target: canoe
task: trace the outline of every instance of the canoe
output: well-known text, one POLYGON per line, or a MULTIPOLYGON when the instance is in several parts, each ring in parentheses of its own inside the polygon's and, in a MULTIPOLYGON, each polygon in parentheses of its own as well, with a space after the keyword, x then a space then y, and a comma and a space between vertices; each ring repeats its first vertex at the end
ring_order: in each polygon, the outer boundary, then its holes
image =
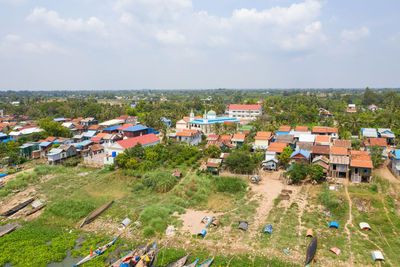
POLYGON ((10 233, 18 228, 18 225, 16 224, 7 224, 2 227, 0 227, 0 237, 4 236, 5 235, 10 233))
POLYGON ((190 254, 186 254, 188 255, 182 257, 175 262, 169 265, 166 266, 170 267, 183 267, 186 263, 188 260, 190 256, 190 254))
POLYGON ((113 240, 106 244, 100 247, 93 252, 77 263, 73 265, 74 267, 79 266, 102 254, 110 247, 115 243, 118 238, 119 237, 117 237, 113 239, 113 240))
POLYGON ((113 200, 107 203, 95 210, 86 217, 80 226, 81 229, 84 225, 88 224, 98 217, 100 215, 112 205, 114 201, 113 200))
POLYGON ((212 258, 207 261, 201 264, 199 267, 209 267, 212 263, 214 259, 215 258, 212 258))
POLYGON ((137 264, 136 263, 135 267, 148 267, 152 266, 153 263, 158 252, 156 245, 155 243, 152 248, 143 256, 141 258, 137 264))
POLYGON ((28 205, 34 201, 34 198, 31 198, 26 201, 22 203, 21 203, 7 211, 1 214, 1 216, 9 216, 14 214, 20 210, 24 208, 28 205))
POLYGON ((121 267, 119 266, 123 263, 128 263, 128 264, 132 262, 132 264, 136 264, 135 260, 138 256, 139 258, 141 257, 146 253, 147 249, 147 247, 142 247, 144 248, 137 249, 130 252, 112 264, 110 267, 121 267))
POLYGON ((29 216, 44 208, 46 205, 46 203, 44 203, 39 206, 31 210, 26 213, 26 216, 29 216))
POLYGON ((307 250, 305 264, 304 264, 305 266, 310 263, 313 259, 315 255, 317 248, 317 237, 315 237, 309 244, 307 250))
POLYGON ((195 267, 197 265, 198 261, 198 259, 195 260, 195 261, 190 264, 183 266, 186 267, 195 267))

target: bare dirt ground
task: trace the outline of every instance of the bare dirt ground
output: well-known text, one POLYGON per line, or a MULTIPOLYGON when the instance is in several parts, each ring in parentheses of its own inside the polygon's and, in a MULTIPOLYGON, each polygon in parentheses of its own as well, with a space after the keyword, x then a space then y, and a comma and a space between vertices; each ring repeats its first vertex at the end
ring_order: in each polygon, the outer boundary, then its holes
MULTIPOLYGON (((294 199, 298 193, 300 189, 300 187, 285 185, 282 179, 280 178, 282 171, 270 172, 260 171, 259 176, 261 180, 258 184, 251 184, 251 188, 254 193, 253 200, 257 200, 259 204, 254 219, 255 223, 249 227, 249 231, 255 236, 259 232, 259 228, 266 223, 265 219, 267 218, 270 212, 274 205, 274 201, 281 193, 283 189, 291 190, 294 192, 290 195, 291 199, 294 199)), ((283 200, 281 205, 286 206, 290 205, 291 201, 283 200)))
POLYGON ((385 163, 385 166, 381 167, 377 169, 375 169, 375 173, 382 178, 387 180, 392 183, 398 185, 400 185, 400 180, 396 178, 388 168, 385 163))
POLYGON ((22 171, 14 173, 15 174, 8 175, 0 179, 3 180, 4 184, 5 184, 12 179, 16 177, 16 175, 23 173, 30 173, 34 171, 34 168, 28 168, 30 169, 26 169, 22 171))
POLYGON ((179 219, 183 221, 183 225, 180 231, 184 233, 184 232, 188 232, 193 235, 194 234, 198 234, 202 229, 206 229, 206 225, 205 224, 201 222, 204 217, 208 217, 215 218, 221 215, 222 215, 222 213, 218 213, 203 211, 199 211, 188 209, 185 214, 180 215, 179 219))
MULTIPOLYGON (((1 200, 0 203, 0 213, 7 211, 17 205, 35 196, 36 190, 34 187, 32 187, 22 192, 17 193, 17 194, 10 199, 6 200, 1 200)), ((8 218, 18 218, 24 214, 26 210, 29 206, 28 206, 14 214, 10 217, 8 218)))

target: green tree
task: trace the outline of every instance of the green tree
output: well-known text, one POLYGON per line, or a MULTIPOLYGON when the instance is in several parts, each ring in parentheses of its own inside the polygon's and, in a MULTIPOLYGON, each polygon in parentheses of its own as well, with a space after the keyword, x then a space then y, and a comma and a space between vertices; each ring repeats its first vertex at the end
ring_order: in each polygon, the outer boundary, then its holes
POLYGON ((278 159, 280 164, 281 165, 286 168, 289 166, 290 161, 290 157, 293 152, 291 148, 289 147, 285 147, 282 152, 281 155, 278 155, 278 159))
POLYGON ((48 136, 63 137, 72 137, 72 133, 71 132, 68 128, 64 127, 59 123, 54 121, 50 121, 49 119, 41 119, 39 122, 39 124, 40 128, 44 130, 48 136))
POLYGON ((306 178, 309 172, 309 166, 305 164, 301 163, 294 163, 292 166, 292 167, 287 173, 292 181, 295 183, 297 183, 302 180, 306 178))
POLYGON ((219 158, 220 154, 221 156, 222 151, 219 147, 214 145, 211 145, 204 149, 204 156, 208 157, 209 158, 219 158))
POLYGON ((125 166, 123 166, 127 169, 134 169, 138 168, 139 164, 138 162, 135 158, 131 158, 129 159, 125 162, 125 166))
POLYGON ((158 153, 151 151, 146 151, 145 154, 145 159, 150 162, 153 163, 157 162, 159 160, 159 156, 158 153))
POLYGON ((238 151, 232 153, 226 158, 225 162, 229 169, 230 170, 235 173, 249 174, 252 173, 256 166, 256 165, 248 153, 238 151))
POLYGON ((309 167, 309 173, 312 180, 319 182, 323 179, 324 176, 323 169, 320 165, 316 164, 311 164, 309 167))
POLYGON ((376 168, 380 166, 384 161, 382 157, 383 149, 382 147, 378 146, 371 146, 370 149, 371 158, 374 168, 376 168))

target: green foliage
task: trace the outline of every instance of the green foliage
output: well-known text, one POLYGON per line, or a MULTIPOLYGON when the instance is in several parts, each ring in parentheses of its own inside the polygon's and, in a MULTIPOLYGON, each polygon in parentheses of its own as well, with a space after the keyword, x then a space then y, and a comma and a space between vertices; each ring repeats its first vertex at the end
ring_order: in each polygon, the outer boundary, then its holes
POLYGON ((289 165, 290 161, 290 157, 293 152, 293 150, 289 147, 285 147, 282 152, 281 155, 278 155, 278 158, 280 165, 284 166, 286 169, 289 165))
POLYGON ((63 126, 59 123, 55 121, 51 121, 48 119, 41 119, 39 122, 39 124, 40 128, 44 130, 48 136, 63 137, 72 137, 72 135, 71 131, 67 128, 63 126))
POLYGON ((383 149, 382 147, 376 146, 371 146, 370 149, 371 158, 374 168, 376 168, 380 166, 384 161, 382 157, 383 149))
POLYGON ((320 165, 316 164, 311 164, 308 171, 312 180, 319 182, 324 178, 324 174, 323 169, 320 165))
POLYGON ((340 202, 338 196, 334 193, 329 190, 329 186, 326 182, 322 187, 322 189, 318 197, 321 202, 334 216, 339 217, 343 217, 345 213, 346 207, 346 203, 342 202, 340 202))
POLYGON ((142 224, 146 226, 143 231, 143 235, 151 236, 154 235, 154 232, 163 233, 167 227, 169 223, 172 223, 172 218, 169 216, 176 211, 183 212, 183 210, 173 206, 167 206, 160 204, 155 205, 150 205, 143 209, 139 216, 139 220, 142 224))
POLYGON ((369 186, 369 190, 374 193, 378 193, 378 185, 375 183, 371 183, 369 186))
POLYGON ((146 226, 143 230, 143 236, 147 238, 155 236, 155 231, 152 226, 146 226))
POLYGON ((75 167, 81 162, 79 158, 75 157, 72 157, 62 162, 62 165, 65 167, 75 167))
POLYGON ((144 177, 143 184, 148 187, 149 187, 154 191, 160 193, 164 193, 168 192, 173 189, 173 187, 177 184, 178 180, 177 178, 173 176, 170 172, 160 171, 155 172, 147 173, 144 177))
POLYGON ((129 158, 126 162, 124 166, 125 168, 130 169, 134 169, 138 168, 139 164, 135 158, 129 158))
POLYGON ((14 190, 21 190, 19 191, 26 189, 29 184, 36 183, 40 180, 39 179, 38 175, 34 172, 30 173, 24 172, 26 173, 21 173, 17 174, 15 178, 7 182, 4 187, 0 189, 0 197, 2 197, 6 196, 12 192, 14 190))
POLYGON ((218 192, 224 192, 234 194, 242 192, 244 192, 247 186, 247 182, 240 178, 234 177, 225 177, 215 176, 217 177, 213 177, 213 180, 215 185, 218 192))
POLYGON ((301 163, 295 163, 291 166, 293 167, 287 172, 289 175, 291 180, 295 183, 296 183, 306 178, 306 177, 309 173, 309 169, 308 165, 301 163))
POLYGON ((71 234, 64 232, 59 228, 37 222, 33 222, 25 225, 21 228, 5 236, 1 237, 0 248, 0 266, 3 266, 10 262, 12 266, 25 267, 45 266, 50 263, 56 261, 62 261, 65 257, 67 253, 67 249, 72 249, 78 236, 73 233, 71 234), (49 244, 45 243, 49 241, 53 241, 49 244))
POLYGON ((219 158, 220 154, 221 156, 222 151, 219 147, 214 145, 211 145, 204 149, 203 153, 205 157, 212 158, 219 158))
POLYGON ((235 173, 244 173, 242 174, 251 173, 256 167, 256 165, 253 160, 249 155, 248 153, 240 151, 235 151, 228 156, 225 161, 226 164, 229 169, 230 170, 235 173))
POLYGON ((361 142, 361 140, 359 139, 353 139, 355 138, 351 139, 351 145, 354 150, 360 150, 361 142))
POLYGON ((43 215, 49 218, 54 217, 63 218, 68 220, 70 219, 75 222, 85 217, 96 208, 93 204, 87 201, 69 200, 60 200, 49 205, 46 208, 43 215))

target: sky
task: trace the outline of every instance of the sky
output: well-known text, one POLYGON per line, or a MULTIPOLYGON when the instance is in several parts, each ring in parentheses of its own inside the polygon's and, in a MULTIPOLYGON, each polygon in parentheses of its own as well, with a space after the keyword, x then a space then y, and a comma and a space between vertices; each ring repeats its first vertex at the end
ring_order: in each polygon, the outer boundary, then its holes
POLYGON ((97 90, 135 89, 246 88, 329 88, 400 87, 400 1, 392 0, 185 0, 0 0, 0 90, 97 90))

